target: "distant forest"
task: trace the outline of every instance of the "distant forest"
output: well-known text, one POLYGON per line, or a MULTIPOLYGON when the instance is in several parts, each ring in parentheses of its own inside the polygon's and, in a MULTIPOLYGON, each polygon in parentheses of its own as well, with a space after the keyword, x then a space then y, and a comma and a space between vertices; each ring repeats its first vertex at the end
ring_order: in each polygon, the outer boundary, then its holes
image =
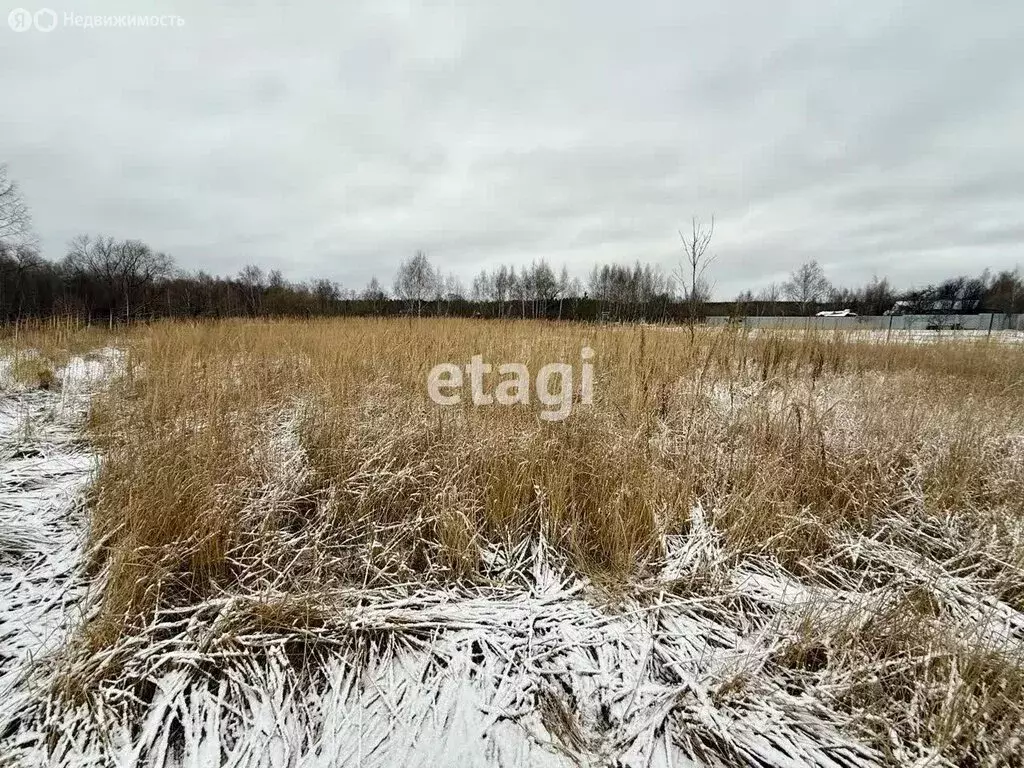
POLYGON ((875 278, 862 287, 834 287, 815 260, 797 267, 788 280, 755 293, 746 291, 730 302, 711 302, 707 250, 714 229, 695 220, 691 235, 682 234, 680 268, 670 274, 647 263, 595 265, 585 281, 571 277, 564 266, 557 272, 543 259, 524 267, 506 266, 480 272, 468 287, 453 275, 440 272, 421 251, 403 261, 387 287, 375 278, 361 289, 346 288, 328 279, 292 282, 279 271, 248 265, 235 276, 223 277, 178 269, 170 256, 139 240, 85 235, 74 238, 61 260, 47 260, 39 252, 32 237, 28 209, 0 164, 0 323, 68 315, 90 322, 118 323, 167 317, 182 318, 438 315, 495 318, 684 322, 714 315, 807 315, 823 309, 849 309, 861 315, 881 315, 901 301, 901 312, 927 314, 938 311, 1024 313, 1024 283, 1018 270, 956 277, 913 291, 898 291, 884 278, 875 278))
POLYGON ((850 309, 862 315, 881 315, 902 300, 904 312, 929 314, 939 301, 951 311, 1024 313, 1024 284, 1018 271, 953 278, 917 291, 898 292, 883 277, 859 288, 842 288, 807 280, 820 275, 822 269, 813 261, 798 268, 788 282, 757 293, 746 292, 730 302, 711 302, 704 293, 692 302, 686 290, 677 290, 678 281, 652 265, 600 265, 593 269, 586 283, 555 272, 542 260, 524 268, 507 267, 481 272, 467 289, 457 278, 440 274, 422 252, 405 261, 387 289, 375 278, 361 290, 347 289, 327 279, 292 283, 279 272, 248 266, 232 277, 178 271, 171 258, 139 241, 84 236, 75 240, 61 261, 44 260, 32 246, 0 244, 0 318, 6 321, 69 315, 93 322, 121 322, 165 317, 198 318, 357 315, 432 315, 540 318, 586 321, 602 320, 677 322, 714 315, 807 315, 823 309, 850 309))

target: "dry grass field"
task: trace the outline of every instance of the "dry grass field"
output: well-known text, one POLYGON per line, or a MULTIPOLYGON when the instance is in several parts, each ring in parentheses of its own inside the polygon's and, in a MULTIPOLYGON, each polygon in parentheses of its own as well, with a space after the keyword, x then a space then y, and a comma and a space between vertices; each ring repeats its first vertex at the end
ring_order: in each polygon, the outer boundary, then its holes
POLYGON ((120 334, 53 328, 6 339, 9 399, 35 388, 56 389, 70 357, 110 346, 123 351, 115 370, 93 394, 83 429, 101 461, 88 493, 81 579, 90 585, 63 649, 32 668, 34 690, 0 709, 0 740, 18 760, 102 764, 116 753, 155 765, 199 760, 240 764, 568 764, 1009 765, 1024 759, 1024 349, 979 340, 922 344, 861 342, 838 333, 783 334, 658 328, 428 319, 157 324, 120 334), (543 421, 540 403, 480 406, 438 406, 427 397, 427 373, 441 361, 466 365, 475 353, 492 363, 570 363, 576 372, 573 410, 565 421, 543 421), (580 401, 580 352, 593 348, 594 403, 580 401))

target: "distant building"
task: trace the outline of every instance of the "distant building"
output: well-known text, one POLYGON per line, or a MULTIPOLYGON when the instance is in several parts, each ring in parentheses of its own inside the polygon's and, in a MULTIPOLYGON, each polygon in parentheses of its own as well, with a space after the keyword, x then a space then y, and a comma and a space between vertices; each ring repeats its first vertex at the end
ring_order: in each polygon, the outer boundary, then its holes
POLYGON ((886 316, 912 314, 914 307, 914 302, 900 300, 894 303, 893 307, 883 313, 886 316))
POLYGON ((918 302, 903 300, 896 302, 891 309, 885 311, 883 315, 930 314, 970 314, 977 313, 981 300, 973 299, 942 299, 918 302))

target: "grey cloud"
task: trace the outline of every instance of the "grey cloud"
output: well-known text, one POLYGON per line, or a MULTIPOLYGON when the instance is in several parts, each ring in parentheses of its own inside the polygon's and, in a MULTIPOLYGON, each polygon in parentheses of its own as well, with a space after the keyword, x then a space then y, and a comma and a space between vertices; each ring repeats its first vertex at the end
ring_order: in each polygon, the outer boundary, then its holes
POLYGON ((17 34, 0 27, 0 90, 6 97, 0 152, 29 199, 47 255, 60 256, 69 237, 87 230, 144 238, 186 266, 225 274, 253 261, 300 279, 324 274, 358 288, 374 274, 388 281, 398 261, 418 247, 467 281, 480 267, 545 258, 584 276, 595 260, 651 260, 670 270, 678 254, 676 229, 694 214, 717 217, 715 280, 723 297, 780 279, 804 258, 818 258, 836 281, 860 282, 877 272, 907 285, 988 266, 1004 269, 1024 260, 1019 213, 1024 202, 1024 146, 1014 138, 1024 125, 1023 55, 1018 50, 1024 10, 1012 4, 799 2, 699 4, 660 0, 638 4, 569 1, 564 3, 460 4, 393 2, 281 4, 255 1, 232 11, 196 2, 89 5, 75 13, 175 13, 186 26, 167 29, 61 29, 17 34))

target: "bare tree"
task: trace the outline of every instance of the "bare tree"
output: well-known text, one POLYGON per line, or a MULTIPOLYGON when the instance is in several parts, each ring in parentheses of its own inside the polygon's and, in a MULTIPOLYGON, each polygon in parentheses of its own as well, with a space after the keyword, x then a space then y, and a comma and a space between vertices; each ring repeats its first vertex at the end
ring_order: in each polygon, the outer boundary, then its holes
POLYGON ((445 302, 445 308, 446 314, 450 314, 452 309, 452 304, 465 300, 465 286, 455 273, 450 272, 443 278, 438 275, 438 290, 440 291, 445 302))
POLYGON ((417 251, 409 260, 400 264, 394 283, 394 290, 396 297, 405 300, 415 307, 417 316, 421 315, 423 302, 433 298, 439 284, 439 278, 437 274, 423 251, 417 251))
POLYGON ((16 183, 8 178, 6 165, 0 163, 0 242, 10 246, 35 245, 35 238, 31 224, 31 217, 29 209, 21 195, 20 190, 16 183))
POLYGON ((512 299, 516 281, 516 277, 514 272, 514 268, 510 271, 505 265, 501 265, 498 271, 495 273, 493 282, 494 290, 494 298, 498 305, 498 314, 503 317, 506 313, 506 303, 512 299))
POLYGON ((238 280, 243 290, 247 313, 254 316, 262 313, 263 295, 267 287, 265 275, 259 266, 250 264, 246 266, 239 272, 238 280))
POLYGON ((487 301, 491 300, 494 292, 494 277, 483 268, 473 279, 471 293, 473 300, 479 302, 487 301))
POLYGON ((996 275, 989 286, 988 295, 991 307, 998 309, 1007 315, 1011 315, 1017 312, 1024 312, 1024 285, 1019 268, 1012 270, 1004 270, 996 275))
POLYGON ((572 280, 564 264, 557 280, 558 314, 558 320, 562 320, 562 312, 564 300, 572 288, 572 280))
POLYGON ((375 306, 387 299, 387 294, 381 285, 376 276, 372 276, 370 281, 364 289, 361 295, 361 300, 374 302, 375 306))
POLYGON ((741 318, 747 315, 755 305, 756 300, 752 291, 748 289, 739 293, 734 302, 734 309, 730 314, 741 318))
POLYGON ((772 282, 757 295, 757 301, 763 305, 759 311, 764 312, 766 307, 769 308, 772 314, 778 314, 778 303, 782 294, 782 290, 778 283, 772 282))
POLYGON ((538 318, 542 313, 546 316, 548 303, 557 297, 559 290, 558 277, 543 258, 539 263, 532 264, 528 273, 529 277, 528 283, 533 305, 533 316, 538 318))
POLYGON ((700 307, 710 299, 711 286, 705 275, 706 271, 715 258, 708 250, 714 234, 715 221, 713 216, 708 227, 696 217, 692 217, 690 234, 678 231, 683 244, 683 255, 676 272, 677 281, 682 287, 684 299, 688 306, 688 325, 692 342, 695 332, 694 327, 697 320, 700 307))
POLYGON ((325 278, 321 278, 314 281, 309 289, 317 301, 318 311, 322 314, 328 314, 335 310, 336 305, 341 297, 341 287, 335 282, 325 278))
POLYGON ((268 289, 280 290, 286 287, 286 281, 280 269, 272 269, 267 276, 267 285, 268 289))
POLYGON ((887 278, 879 278, 876 274, 864 289, 863 294, 864 313, 871 315, 880 315, 892 309, 896 300, 896 295, 887 278))
POLYGON ((0 320, 12 317, 18 318, 32 311, 34 303, 38 302, 42 292, 46 290, 47 274, 55 275, 49 265, 39 254, 33 245, 24 243, 17 244, 0 241, 0 320))
POLYGON ((137 315, 143 309, 153 286, 157 281, 169 278, 173 270, 173 262, 167 254, 153 251, 147 244, 137 239, 117 240, 108 236, 97 236, 81 235, 71 241, 63 263, 64 268, 69 276, 96 281, 106 292, 112 320, 116 306, 118 315, 123 314, 125 320, 131 320, 133 312, 137 315))
POLYGON ((801 313, 805 314, 810 306, 819 303, 829 293, 831 286, 825 275, 823 270, 816 260, 812 260, 803 264, 792 273, 788 281, 783 284, 782 289, 788 299, 800 304, 801 313))
POLYGON ((455 273, 449 272, 444 279, 444 296, 447 301, 460 301, 465 299, 466 290, 462 281, 455 273))
POLYGON ((521 309, 521 315, 525 320, 526 314, 526 303, 531 294, 530 286, 531 278, 528 269, 524 267, 521 274, 517 274, 513 266, 509 271, 509 281, 511 294, 510 299, 514 301, 519 301, 521 309))

